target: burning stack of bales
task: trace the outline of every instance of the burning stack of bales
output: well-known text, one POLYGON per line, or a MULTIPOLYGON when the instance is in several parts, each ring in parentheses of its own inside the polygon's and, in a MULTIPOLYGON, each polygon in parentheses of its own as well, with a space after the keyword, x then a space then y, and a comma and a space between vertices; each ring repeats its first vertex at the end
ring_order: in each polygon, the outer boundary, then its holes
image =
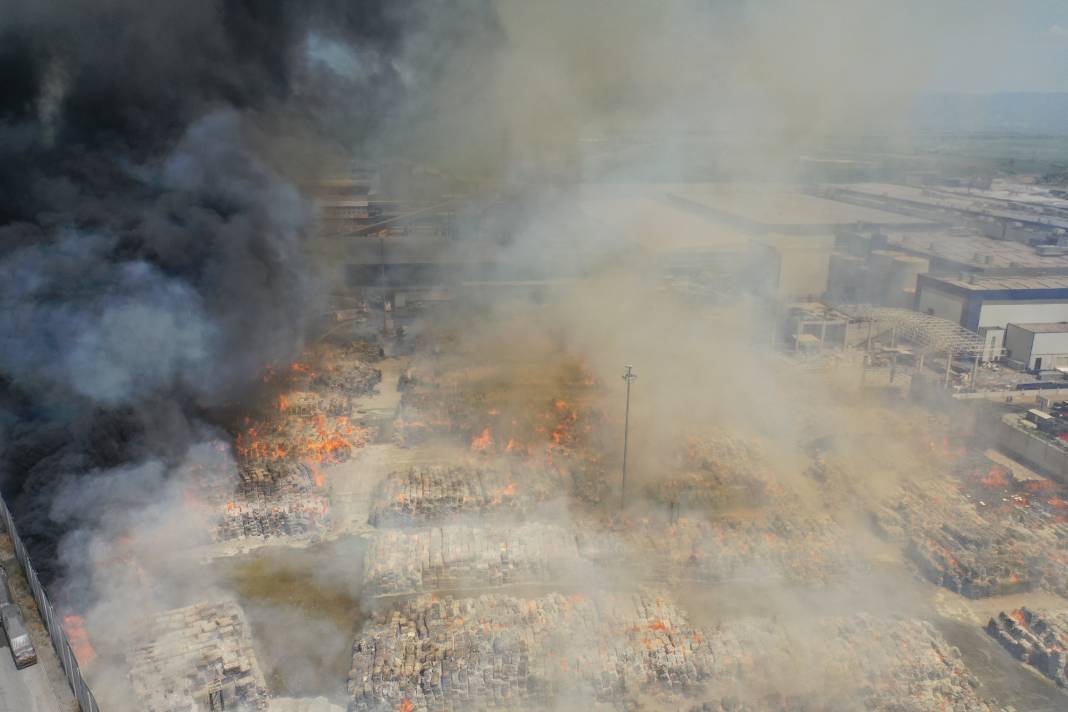
POLYGON ((934 499, 921 486, 910 484, 902 488, 900 499, 892 506, 886 507, 873 514, 877 529, 885 536, 903 543, 906 555, 924 576, 936 584, 973 598, 1012 593, 1030 589, 1033 584, 1026 550, 1026 534, 987 522, 964 501, 934 499))
POLYGON ((1061 687, 1068 687, 1068 610, 1033 611, 1025 607, 1007 613, 1001 612, 987 624, 986 630, 1019 660, 1033 667, 1061 687))
POLYGON ((350 458, 354 450, 364 445, 375 436, 373 428, 353 422, 353 399, 372 392, 381 380, 381 372, 363 359, 377 358, 380 351, 377 346, 362 341, 344 346, 320 344, 307 362, 294 362, 281 374, 268 371, 265 381, 282 383, 286 389, 278 397, 275 411, 260 422, 247 422, 245 428, 235 438, 237 452, 245 462, 262 462, 285 460, 324 463, 341 462, 350 458))
MULTIPOLYGON (((712 662, 711 649, 675 607, 651 595, 586 597, 552 594, 541 598, 523 599, 492 594, 470 599, 416 599, 398 610, 382 613, 354 644, 349 684, 351 710, 440 709, 530 709, 550 706, 559 695, 589 695, 595 698, 620 698, 627 689, 659 688, 683 690, 698 684, 712 662)), ((743 650, 737 650, 739 662, 744 660, 743 650)))
POLYGON ((757 507, 786 497, 786 491, 770 477, 768 465, 760 453, 760 446, 757 441, 720 429, 687 435, 685 445, 676 456, 674 466, 678 474, 659 479, 647 488, 647 495, 654 501, 668 505, 680 505, 687 509, 723 509, 757 507))
POLYGON ((560 476, 543 470, 516 466, 493 468, 430 466, 392 472, 377 487, 370 517, 371 526, 421 526, 465 515, 502 514, 528 515, 540 504, 559 497, 562 491, 560 476))
POLYGON ((958 653, 928 624, 911 619, 852 616, 824 621, 817 635, 795 640, 783 626, 768 619, 737 619, 708 628, 693 627, 682 612, 662 596, 648 591, 634 594, 550 595, 532 600, 492 594, 468 599, 417 598, 394 610, 382 611, 355 642, 349 683, 350 711, 406 710, 531 709, 551 707, 565 699, 625 705, 656 698, 658 706, 685 705, 685 699, 718 700, 711 709, 787 709, 780 706, 728 706, 756 689, 766 690, 781 685, 799 687, 793 709, 952 710, 959 712, 987 712, 991 709, 977 696, 975 680, 965 669, 958 653))
POLYGON ((268 695, 265 680, 252 649, 248 625, 240 608, 235 604, 227 602, 214 604, 205 603, 169 611, 146 621, 144 641, 133 649, 130 658, 130 679, 132 689, 145 712, 185 712, 189 710, 234 710, 238 712, 262 712, 268 708, 268 695))
POLYGON ((945 476, 934 482, 904 484, 893 503, 879 508, 872 514, 878 529, 889 538, 901 542, 909 559, 930 581, 972 598, 1021 592, 1040 586, 1059 593, 1068 592, 1068 508, 1062 488, 1047 480, 1018 480, 1010 471, 983 458, 971 458, 955 480, 945 476), (939 494, 933 497, 929 492, 937 487, 939 494))
POLYGON ((216 539, 223 540, 262 538, 306 538, 320 536, 328 530, 330 525, 329 498, 325 495, 323 477, 311 466, 303 463, 273 462, 258 466, 246 465, 240 468, 240 483, 232 500, 227 503, 217 530, 216 539))

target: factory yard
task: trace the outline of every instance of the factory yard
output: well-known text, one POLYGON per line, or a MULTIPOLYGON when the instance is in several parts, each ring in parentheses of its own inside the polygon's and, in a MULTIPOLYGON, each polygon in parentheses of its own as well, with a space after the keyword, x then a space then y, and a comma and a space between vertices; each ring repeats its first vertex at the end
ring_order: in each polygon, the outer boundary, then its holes
MULTIPOLYGON (((1068 560, 1063 546, 1068 510, 1061 487, 977 456, 938 416, 852 403, 864 420, 882 418, 883 437, 912 449, 925 467, 887 457, 858 462, 821 434, 828 427, 810 413, 799 416, 798 432, 818 443, 785 466, 770 439, 733 425, 697 422, 673 433, 659 472, 638 477, 622 512, 609 432, 617 426, 605 405, 606 391, 581 361, 562 354, 559 367, 540 372, 534 363, 482 364, 471 353, 443 353, 450 340, 429 330, 406 354, 382 354, 371 336, 331 345, 278 376, 272 402, 235 432, 236 473, 194 468, 187 482, 186 506, 203 519, 207 539, 189 550, 225 583, 203 598, 156 614, 129 644, 126 679, 141 709, 162 712, 196 709, 366 711, 561 709, 808 710, 1053 710, 1068 702, 1068 695, 1013 661, 1013 655, 1064 685, 1063 622, 1052 614, 994 615, 1021 600, 1068 608, 1068 560), (867 467, 887 481, 873 489, 856 468, 867 467), (954 642, 975 633, 982 642, 959 649, 954 642), (503 389, 502 376, 519 384, 503 389)), ((83 659, 91 681, 99 667, 83 659)))

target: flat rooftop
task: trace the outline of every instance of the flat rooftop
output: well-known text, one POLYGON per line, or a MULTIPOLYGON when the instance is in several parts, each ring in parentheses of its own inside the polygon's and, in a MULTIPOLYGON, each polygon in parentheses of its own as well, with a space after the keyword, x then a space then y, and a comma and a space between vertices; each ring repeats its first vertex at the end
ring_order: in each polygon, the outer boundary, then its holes
POLYGON ((701 184, 693 188, 677 190, 668 194, 674 198, 693 205, 721 218, 740 222, 756 229, 783 231, 792 228, 832 228, 860 223, 874 226, 910 226, 935 225, 929 220, 825 198, 783 188, 771 189, 755 186, 736 186, 724 184, 701 184))
POLYGON ((982 235, 954 235, 942 230, 890 234, 887 241, 888 247, 922 255, 926 257, 946 260, 982 269, 1064 270, 1068 273, 1068 256, 1041 256, 1031 247, 1019 242, 993 239, 982 235))
POLYGON ((1068 228, 1068 220, 1060 216, 1045 213, 1046 205, 1039 205, 1029 201, 1007 201, 985 196, 981 193, 964 193, 933 187, 919 187, 880 183, 860 183, 856 184, 829 186, 829 192, 841 192, 843 199, 852 194, 870 198, 896 200, 938 209, 956 211, 978 215, 984 215, 1005 220, 1038 223, 1054 228, 1068 228))
POLYGON ((1068 333, 1068 322, 1048 322, 1044 323, 1041 322, 1037 323, 1030 323, 1012 324, 1012 325, 1029 332, 1036 333, 1068 333))
POLYGON ((975 277, 969 280, 964 280, 949 276, 921 275, 921 279, 940 282, 949 285, 972 291, 1036 290, 1061 289, 1068 289, 1068 275, 1036 276, 975 277))

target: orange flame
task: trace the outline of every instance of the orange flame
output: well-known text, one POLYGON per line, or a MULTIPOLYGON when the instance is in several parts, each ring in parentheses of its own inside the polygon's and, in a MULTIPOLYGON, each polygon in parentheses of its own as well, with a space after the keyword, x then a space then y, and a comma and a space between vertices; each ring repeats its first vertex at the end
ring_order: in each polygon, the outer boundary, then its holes
POLYGON ((991 488, 1002 489, 1009 486, 1008 472, 1003 468, 997 465, 992 465, 987 473, 980 479, 983 485, 991 488))
POLYGON ((70 614, 63 617, 63 628, 66 633, 71 649, 80 665, 87 665, 97 658, 97 654, 91 642, 83 620, 80 616, 70 614))
POLYGON ((481 433, 472 440, 471 445, 471 449, 478 452, 483 452, 492 446, 493 443, 491 429, 487 426, 481 433))

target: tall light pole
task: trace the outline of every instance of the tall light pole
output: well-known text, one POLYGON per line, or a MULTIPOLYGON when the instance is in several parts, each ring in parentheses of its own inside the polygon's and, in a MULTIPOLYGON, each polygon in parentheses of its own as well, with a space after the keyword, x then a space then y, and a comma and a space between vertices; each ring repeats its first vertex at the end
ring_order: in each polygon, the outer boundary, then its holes
POLYGON ((621 502, 621 510, 625 505, 626 476, 627 472, 627 456, 629 432, 629 407, 631 384, 637 379, 637 375, 633 373, 632 365, 626 365, 626 370, 622 377, 626 383, 626 397, 625 422, 622 473, 621 502))

